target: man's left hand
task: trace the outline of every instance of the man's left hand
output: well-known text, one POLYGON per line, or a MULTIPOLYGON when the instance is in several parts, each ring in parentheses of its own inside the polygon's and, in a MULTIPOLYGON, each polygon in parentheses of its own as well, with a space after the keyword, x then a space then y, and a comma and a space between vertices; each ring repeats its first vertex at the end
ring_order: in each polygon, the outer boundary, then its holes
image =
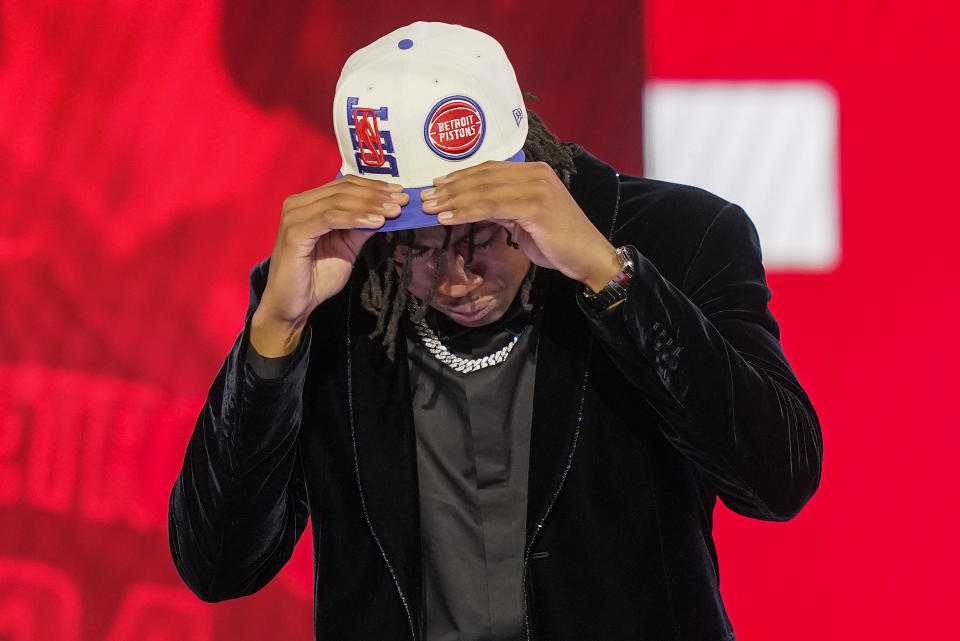
POLYGON ((434 180, 434 189, 422 191, 423 212, 439 214, 438 222, 443 225, 455 225, 490 220, 506 227, 529 259, 539 266, 554 269, 598 292, 620 269, 620 262, 612 245, 593 225, 552 169, 543 162, 507 162, 489 161, 479 165, 450 173, 434 180))

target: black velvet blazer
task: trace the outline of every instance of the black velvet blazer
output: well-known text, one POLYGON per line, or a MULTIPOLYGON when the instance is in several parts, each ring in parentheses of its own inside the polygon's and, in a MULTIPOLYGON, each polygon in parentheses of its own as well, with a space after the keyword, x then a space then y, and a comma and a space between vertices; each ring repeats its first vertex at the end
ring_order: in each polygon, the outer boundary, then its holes
MULTIPOLYGON (((618 175, 607 165, 583 153, 571 191, 584 211, 614 245, 635 247, 636 272, 625 303, 601 315, 588 314, 578 298, 579 285, 556 272, 541 269, 535 289, 543 308, 533 412, 524 575, 528 637, 542 640, 643 639, 716 641, 735 638, 720 598, 717 559, 711 532, 716 496, 736 512, 758 519, 785 520, 795 515, 815 491, 820 477, 822 442, 817 416, 781 350, 778 325, 766 306, 769 298, 755 228, 741 209, 699 189, 618 175)), ((422 639, 422 589, 414 432, 404 340, 393 363, 369 339, 373 318, 359 307, 357 294, 367 270, 359 268, 345 290, 316 309, 293 362, 280 379, 262 381, 245 363, 250 318, 265 285, 268 263, 254 267, 247 323, 217 376, 198 420, 170 500, 169 533, 174 561, 185 582, 202 600, 215 601, 247 595, 265 585, 287 561, 309 517, 313 519, 316 639, 380 641, 422 639)))

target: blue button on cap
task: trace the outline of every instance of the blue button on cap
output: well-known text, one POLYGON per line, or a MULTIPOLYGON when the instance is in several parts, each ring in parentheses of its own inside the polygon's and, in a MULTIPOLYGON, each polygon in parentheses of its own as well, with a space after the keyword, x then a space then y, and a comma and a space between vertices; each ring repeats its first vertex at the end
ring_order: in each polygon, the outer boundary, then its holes
POLYGON ((405 38, 399 41, 398 46, 400 49, 405 50, 411 48, 413 45, 413 41, 405 38))

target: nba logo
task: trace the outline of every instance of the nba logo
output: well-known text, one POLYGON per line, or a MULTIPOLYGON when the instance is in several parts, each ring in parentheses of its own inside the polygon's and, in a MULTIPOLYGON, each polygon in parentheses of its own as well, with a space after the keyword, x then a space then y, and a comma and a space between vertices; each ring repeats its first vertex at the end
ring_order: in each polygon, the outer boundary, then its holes
POLYGON ((380 129, 380 121, 388 121, 388 107, 382 107, 375 109, 364 107, 357 107, 359 97, 348 97, 346 107, 348 127, 358 171, 359 174, 377 174, 398 177, 399 173, 391 136, 388 130, 380 129))

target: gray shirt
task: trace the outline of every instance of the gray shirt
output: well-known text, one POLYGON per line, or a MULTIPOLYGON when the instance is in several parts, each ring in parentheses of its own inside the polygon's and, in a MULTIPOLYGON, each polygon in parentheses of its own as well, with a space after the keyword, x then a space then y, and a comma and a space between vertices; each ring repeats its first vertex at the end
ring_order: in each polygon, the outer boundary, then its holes
POLYGON ((414 421, 416 428, 426 627, 426 641, 513 641, 525 638, 522 575, 526 517, 528 464, 536 354, 536 329, 517 307, 509 310, 505 320, 470 331, 435 315, 431 323, 445 345, 457 355, 472 358, 486 356, 508 343, 517 332, 521 336, 505 363, 467 374, 458 373, 435 358, 414 335, 407 338, 414 421))

